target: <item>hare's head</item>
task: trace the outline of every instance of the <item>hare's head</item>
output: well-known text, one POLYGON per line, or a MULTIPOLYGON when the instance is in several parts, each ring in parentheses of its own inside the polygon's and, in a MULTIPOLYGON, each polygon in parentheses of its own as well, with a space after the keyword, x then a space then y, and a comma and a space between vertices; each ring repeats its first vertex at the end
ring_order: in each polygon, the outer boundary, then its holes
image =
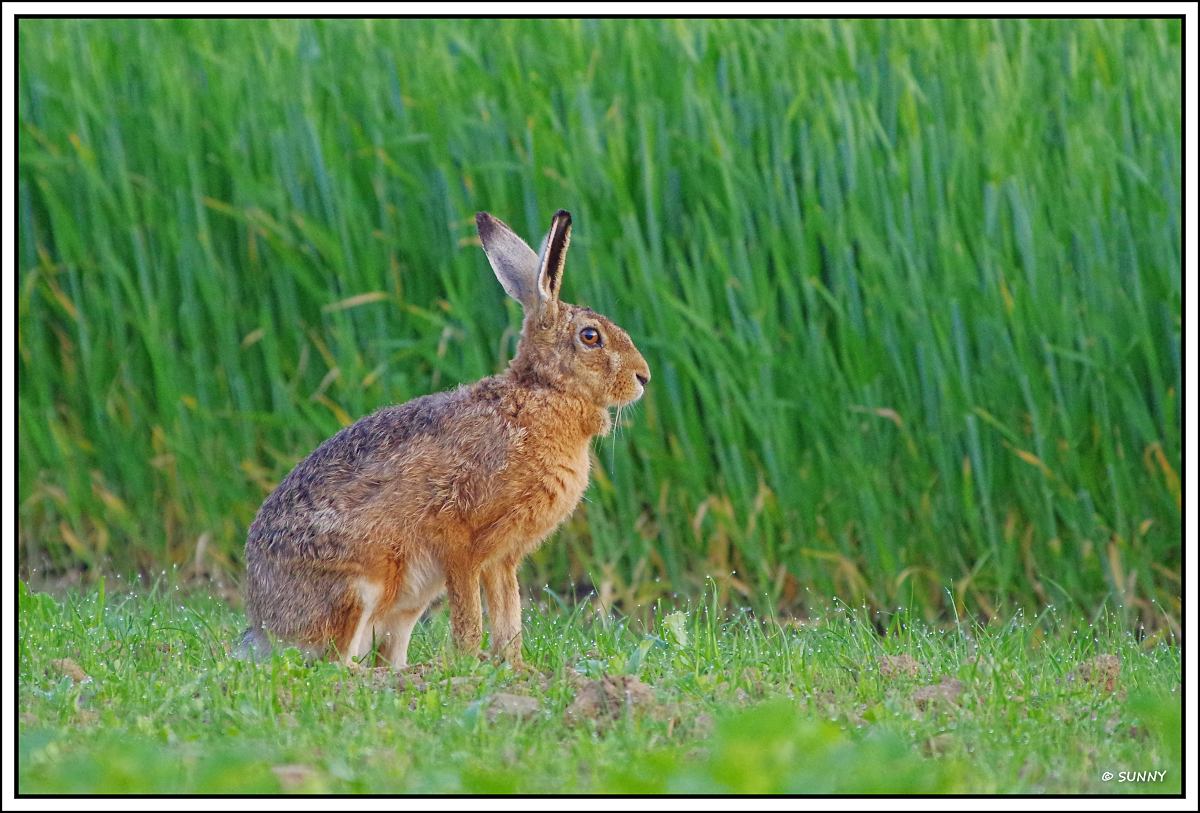
POLYGON ((521 340, 511 369, 521 379, 578 394, 600 407, 622 406, 640 398, 651 375, 647 364, 627 334, 609 319, 591 310, 563 302, 558 298, 571 229, 570 213, 560 210, 555 216, 538 255, 503 222, 484 212, 476 216, 479 235, 490 264, 507 293, 523 305, 525 312, 521 340))

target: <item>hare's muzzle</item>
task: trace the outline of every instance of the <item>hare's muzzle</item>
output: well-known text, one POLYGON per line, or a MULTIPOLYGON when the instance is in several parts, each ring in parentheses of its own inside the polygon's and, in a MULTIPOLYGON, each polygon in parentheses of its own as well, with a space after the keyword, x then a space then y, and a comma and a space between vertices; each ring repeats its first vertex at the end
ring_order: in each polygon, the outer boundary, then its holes
POLYGON ((643 370, 634 372, 635 384, 635 394, 631 400, 634 401, 640 400, 645 391, 645 388, 650 378, 650 373, 648 367, 643 367, 643 370))

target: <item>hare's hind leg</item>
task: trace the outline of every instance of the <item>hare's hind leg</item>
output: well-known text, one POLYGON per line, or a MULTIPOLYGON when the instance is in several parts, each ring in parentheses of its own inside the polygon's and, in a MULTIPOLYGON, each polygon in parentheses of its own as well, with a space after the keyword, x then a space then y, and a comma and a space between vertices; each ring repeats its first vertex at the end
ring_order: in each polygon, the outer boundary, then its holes
POLYGON ((514 667, 522 667, 521 606, 517 571, 519 562, 513 559, 506 559, 489 565, 483 572, 483 583, 486 594, 491 632, 491 647, 494 654, 502 657, 514 667))
POLYGON ((357 665, 356 659, 360 659, 369 653, 375 644, 374 626, 372 620, 376 613, 383 590, 382 585, 360 578, 355 585, 357 597, 353 611, 345 615, 337 644, 340 658, 345 665, 352 667, 357 665))
POLYGON ((254 639, 269 631, 283 646, 296 646, 309 657, 328 655, 331 646, 335 651, 337 660, 346 658, 358 638, 363 610, 364 596, 357 579, 343 572, 322 567, 311 561, 270 557, 258 555, 248 563, 246 592, 247 614, 254 639))

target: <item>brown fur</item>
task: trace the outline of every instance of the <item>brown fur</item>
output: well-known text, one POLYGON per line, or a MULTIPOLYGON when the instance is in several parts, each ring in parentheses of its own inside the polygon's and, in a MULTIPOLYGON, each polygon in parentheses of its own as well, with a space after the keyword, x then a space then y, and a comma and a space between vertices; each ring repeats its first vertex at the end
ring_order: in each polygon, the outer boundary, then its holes
POLYGON ((517 570, 521 562, 575 509, 588 483, 590 439, 609 430, 608 408, 637 400, 651 373, 627 334, 602 315, 557 300, 563 260, 569 240, 570 215, 558 213, 536 270, 529 270, 535 256, 499 221, 480 214, 480 232, 498 278, 527 308, 517 353, 506 372, 451 391, 428 395, 372 413, 323 443, 290 473, 264 503, 250 528, 247 544, 246 605, 251 627, 246 640, 257 646, 264 631, 318 653, 332 646, 348 664, 375 644, 392 664, 403 667, 412 625, 444 586, 449 598, 453 638, 464 649, 478 649, 482 634, 480 589, 486 590, 494 651, 519 663, 521 614, 517 570), (579 336, 585 326, 600 331, 603 347, 589 348, 579 336))

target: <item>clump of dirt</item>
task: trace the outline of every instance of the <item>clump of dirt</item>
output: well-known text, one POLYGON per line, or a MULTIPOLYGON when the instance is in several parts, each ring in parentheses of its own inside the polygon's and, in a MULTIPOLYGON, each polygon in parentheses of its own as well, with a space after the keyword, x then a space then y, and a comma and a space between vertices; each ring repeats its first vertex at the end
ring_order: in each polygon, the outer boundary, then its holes
POLYGON ((93 680, 73 659, 68 658, 52 660, 51 666, 61 674, 68 676, 76 683, 83 683, 93 680))
POLYGON ((601 725, 611 722, 629 713, 649 707, 654 703, 654 693, 650 686, 632 676, 606 676, 598 680, 589 681, 578 692, 575 699, 565 712, 566 723, 572 724, 591 719, 601 725))
POLYGON ((562 679, 574 689, 579 690, 586 686, 589 681, 586 675, 574 668, 568 668, 562 671, 562 679))
POLYGON ((901 678, 911 679, 917 677, 921 669, 921 663, 911 656, 906 654, 898 655, 885 655, 879 658, 877 666, 880 677, 886 680, 895 680, 901 678))
POLYGON ((1110 654, 1102 654, 1094 657, 1080 664, 1072 674, 1072 679, 1077 680, 1085 685, 1103 690, 1110 693, 1115 691, 1121 668, 1121 661, 1118 656, 1110 654))
POLYGON ((306 788, 317 776, 317 772, 312 766, 300 764, 284 764, 273 766, 271 770, 279 780, 282 790, 287 791, 298 791, 306 788))
MULTIPOLYGON (((392 688, 399 692, 411 687, 423 692, 427 687, 428 682, 438 683, 442 682, 433 677, 434 667, 429 664, 415 664, 399 670, 387 665, 382 666, 366 667, 356 672, 365 677, 373 688, 381 689, 392 688)), ((456 686, 461 685, 452 679, 450 686, 456 686)))
POLYGON ((534 698, 529 696, 506 693, 496 693, 489 701, 486 708, 486 714, 489 722, 493 722, 500 717, 509 717, 521 720, 526 720, 535 717, 540 711, 540 703, 534 698))
POLYGON ((919 687, 913 692, 912 697, 918 709, 923 711, 941 703, 956 704, 965 690, 963 682, 955 678, 948 678, 937 684, 927 685, 919 687))
MULTIPOLYGON (((552 676, 532 667, 524 667, 518 670, 513 669, 510 686, 519 687, 543 693, 548 692, 553 684, 552 676)), ((575 672, 571 668, 566 673, 575 672)))

